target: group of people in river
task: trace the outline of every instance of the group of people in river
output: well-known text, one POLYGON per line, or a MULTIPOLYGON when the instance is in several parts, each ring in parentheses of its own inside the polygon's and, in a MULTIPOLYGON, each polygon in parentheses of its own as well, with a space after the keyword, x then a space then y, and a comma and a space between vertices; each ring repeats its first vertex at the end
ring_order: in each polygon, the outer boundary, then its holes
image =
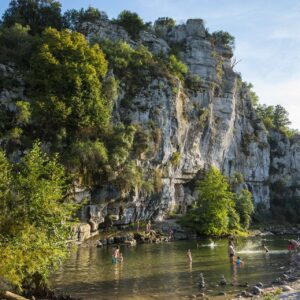
MULTIPOLYGON (((239 255, 235 260, 235 256, 236 252, 234 246, 234 240, 233 238, 229 238, 228 243, 228 255, 230 262, 231 263, 235 265, 240 266, 244 265, 244 263, 239 255)), ((120 247, 118 244, 114 249, 112 253, 112 264, 116 264, 118 262, 123 262, 124 259, 122 254, 120 251, 120 247)), ((288 241, 288 252, 295 251, 300 247, 300 241, 299 241, 292 239, 288 241)), ((188 262, 191 264, 193 260, 192 257, 192 253, 190 249, 188 249, 187 254, 188 262)), ((151 221, 148 221, 146 225, 146 232, 149 233, 151 232, 151 228, 152 226, 151 221)), ((212 239, 209 239, 210 243, 207 245, 213 249, 216 245, 212 239)), ((269 253, 269 250, 267 246, 263 243, 261 246, 265 253, 269 253)), ((137 231, 139 231, 140 227, 139 220, 137 223, 137 231)), ((173 231, 171 229, 170 235, 170 239, 172 239, 173 235, 173 231)), ((197 242, 197 248, 199 248, 199 244, 197 242)))
MULTIPOLYGON (((244 263, 239 255, 236 259, 234 258, 236 253, 234 246, 234 243, 233 238, 230 238, 228 242, 228 255, 230 262, 230 263, 240 266, 244 265, 244 263)), ((296 251, 300 246, 300 241, 297 241, 292 239, 288 241, 288 251, 296 251)), ((192 253, 190 249, 188 249, 187 254, 188 262, 191 263, 192 263, 193 259, 192 258, 192 253)), ((263 249, 265 253, 269 253, 269 250, 267 246, 263 243, 262 245, 262 249, 263 249)), ((216 245, 210 238, 210 244, 209 242, 208 246, 212 247, 212 248, 216 246, 216 245)), ((197 248, 199 248, 200 247, 198 243, 197 244, 197 248)))

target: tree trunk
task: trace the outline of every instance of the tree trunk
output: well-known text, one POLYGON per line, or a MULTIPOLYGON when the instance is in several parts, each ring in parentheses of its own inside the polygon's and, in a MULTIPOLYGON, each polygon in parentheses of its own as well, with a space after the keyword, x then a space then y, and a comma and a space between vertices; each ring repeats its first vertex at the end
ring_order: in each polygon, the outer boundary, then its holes
POLYGON ((28 299, 13 293, 8 291, 4 291, 6 292, 1 293, 1 297, 8 300, 28 300, 28 299))

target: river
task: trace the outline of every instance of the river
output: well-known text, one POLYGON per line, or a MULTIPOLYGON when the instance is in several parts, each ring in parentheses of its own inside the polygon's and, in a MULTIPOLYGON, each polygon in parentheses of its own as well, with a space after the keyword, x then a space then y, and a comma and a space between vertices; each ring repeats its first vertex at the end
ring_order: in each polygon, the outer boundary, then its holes
POLYGON ((199 274, 203 273, 206 284, 205 293, 214 299, 223 299, 217 295, 220 291, 224 291, 228 294, 236 294, 245 288, 238 286, 247 282, 251 285, 261 282, 267 285, 291 266, 294 260, 299 258, 297 253, 287 253, 287 237, 266 236, 268 237, 260 237, 239 239, 236 246, 239 255, 244 262, 244 266, 238 267, 230 264, 227 255, 227 239, 215 239, 216 246, 212 248, 207 240, 173 242, 162 244, 144 244, 133 247, 121 246, 121 251, 124 257, 124 262, 112 266, 111 259, 112 247, 96 248, 87 248, 81 247, 71 253, 70 257, 52 279, 53 287, 60 292, 64 292, 83 299, 107 300, 118 299, 122 300, 129 299, 183 299, 188 296, 197 295, 203 291, 196 286, 199 279, 199 274), (216 286, 223 274, 229 284, 225 287, 216 286), (193 264, 188 263, 186 254, 188 249, 192 250, 193 264), (261 246, 264 242, 270 250, 268 254, 264 252, 261 246))

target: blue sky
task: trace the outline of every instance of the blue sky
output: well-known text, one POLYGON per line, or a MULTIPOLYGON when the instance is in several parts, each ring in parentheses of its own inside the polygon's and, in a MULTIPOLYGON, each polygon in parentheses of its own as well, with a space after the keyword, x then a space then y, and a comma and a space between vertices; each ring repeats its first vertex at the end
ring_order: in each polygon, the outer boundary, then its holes
MULTIPOLYGON (((210 31, 221 30, 229 31, 236 39, 235 57, 242 61, 236 66, 235 70, 241 72, 244 80, 253 83, 254 89, 258 95, 261 103, 272 104, 281 104, 289 111, 292 127, 300 129, 300 110, 299 106, 300 94, 300 0, 295 0, 163 0, 61 0, 63 10, 92 6, 96 7, 108 13, 109 17, 116 17, 120 11, 125 9, 137 12, 145 21, 153 21, 159 17, 166 16, 173 17, 178 23, 190 18, 203 18, 210 31)), ((10 0, 0 0, 0 13, 2 14, 9 4, 10 0)))

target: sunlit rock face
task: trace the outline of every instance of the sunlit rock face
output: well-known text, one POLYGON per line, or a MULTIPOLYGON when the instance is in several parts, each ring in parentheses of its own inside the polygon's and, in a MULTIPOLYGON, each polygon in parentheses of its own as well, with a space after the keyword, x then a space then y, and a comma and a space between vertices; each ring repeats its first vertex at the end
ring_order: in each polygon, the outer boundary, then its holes
MULTIPOLYGON (((149 195, 137 187, 129 193, 125 194, 113 186, 94 187, 90 189, 78 188, 75 200, 89 199, 89 205, 85 207, 81 215, 83 219, 93 215, 100 223, 109 212, 121 225, 141 219, 162 219, 171 212, 184 214, 196 199, 195 182, 202 177, 206 170, 212 165, 217 167, 227 176, 241 176, 245 181, 236 183, 236 191, 246 187, 252 192, 254 204, 270 207, 271 187, 282 179, 287 193, 293 196, 300 196, 300 139, 289 140, 277 133, 268 134, 262 122, 257 117, 251 101, 248 89, 241 85, 241 79, 234 71, 232 65, 232 49, 212 44, 201 19, 192 19, 183 24, 170 28, 160 28, 159 36, 154 30, 141 31, 139 41, 133 41, 124 28, 112 23, 106 18, 95 24, 84 24, 82 29, 88 39, 122 41, 129 43, 133 47, 138 47, 141 43, 156 55, 168 55, 175 44, 180 59, 188 66, 192 84, 184 84, 178 79, 171 80, 163 76, 157 77, 150 76, 144 78, 145 84, 129 100, 125 90, 125 84, 120 77, 120 91, 113 110, 113 119, 115 123, 136 124, 151 137, 149 141, 149 151, 137 159, 138 165, 160 175, 160 189, 149 195), (130 105, 124 105, 124 99, 130 101, 130 105)), ((20 97, 22 90, 10 91, 3 90, 0 94, 0 100, 3 105, 11 105, 9 99, 20 97)), ((11 70, 2 66, 0 71, 11 77, 11 70)))
MULTIPOLYGON (((92 208, 95 214, 101 215, 109 213, 117 216, 122 206, 121 223, 127 223, 134 220, 147 218, 162 219, 170 212, 185 213, 188 207, 192 205, 196 198, 195 183, 211 165, 218 167, 226 176, 242 175, 244 182, 237 184, 236 189, 248 188, 252 193, 255 204, 259 203, 268 209, 270 201, 269 179, 270 161, 270 147, 266 131, 262 122, 258 119, 252 106, 248 90, 240 86, 238 75, 233 71, 231 59, 233 55, 232 49, 212 44, 208 37, 202 19, 192 19, 171 29, 160 27, 159 37, 153 32, 141 31, 139 42, 133 41, 116 27, 116 31, 111 25, 99 24, 98 28, 94 27, 89 38, 94 36, 115 39, 125 40, 134 47, 141 43, 155 54, 162 53, 166 55, 175 43, 179 51, 178 55, 188 68, 191 75, 202 82, 192 88, 183 85, 179 80, 171 82, 164 78, 154 78, 150 76, 145 85, 137 94, 132 97, 130 106, 121 106, 126 93, 121 91, 114 110, 114 121, 140 125, 147 133, 155 131, 160 137, 150 155, 140 159, 139 164, 145 168, 161 171, 161 191, 149 197, 137 189, 124 199, 115 191, 110 193, 104 188, 92 192, 92 208)), ((294 153, 294 161, 299 160, 294 153)))

